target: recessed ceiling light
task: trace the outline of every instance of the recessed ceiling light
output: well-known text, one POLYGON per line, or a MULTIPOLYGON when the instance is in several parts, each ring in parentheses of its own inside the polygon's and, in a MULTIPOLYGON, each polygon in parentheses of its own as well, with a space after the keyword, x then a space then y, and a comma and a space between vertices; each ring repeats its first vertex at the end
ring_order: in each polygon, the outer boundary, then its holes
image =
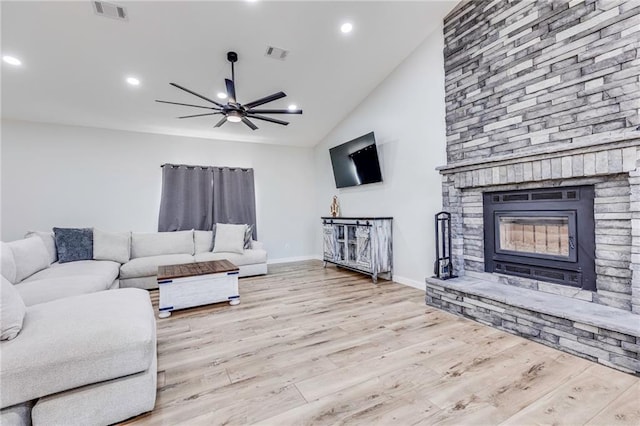
POLYGON ((288 106, 288 110, 293 111, 293 110, 297 110, 298 109, 297 105, 293 104, 292 104, 288 106))
POLYGON ((221 99, 225 99, 227 98, 227 94, 223 92, 218 92, 217 95, 218 98, 221 99))
POLYGON ((14 57, 8 55, 4 55, 2 58, 4 62, 11 65, 18 66, 22 64, 22 62, 18 59, 14 57))
POLYGON ((342 26, 340 28, 341 32, 344 33, 349 33, 352 31, 353 27, 354 26, 350 23, 349 22, 342 24, 342 26))
POLYGON ((127 76, 126 81, 129 85, 136 86, 140 85, 140 81, 138 78, 132 77, 128 77, 127 76))

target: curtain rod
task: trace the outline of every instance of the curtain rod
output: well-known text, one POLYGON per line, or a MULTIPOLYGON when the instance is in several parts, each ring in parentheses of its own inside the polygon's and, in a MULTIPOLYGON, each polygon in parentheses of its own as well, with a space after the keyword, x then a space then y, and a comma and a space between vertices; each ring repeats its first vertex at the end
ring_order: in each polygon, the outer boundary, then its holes
POLYGON ((181 167, 191 168, 212 169, 227 169, 234 170, 239 169, 243 171, 249 171, 253 169, 251 168, 234 167, 224 166, 206 166, 196 165, 176 164, 166 163, 159 166, 162 168, 166 166, 174 168, 181 167))

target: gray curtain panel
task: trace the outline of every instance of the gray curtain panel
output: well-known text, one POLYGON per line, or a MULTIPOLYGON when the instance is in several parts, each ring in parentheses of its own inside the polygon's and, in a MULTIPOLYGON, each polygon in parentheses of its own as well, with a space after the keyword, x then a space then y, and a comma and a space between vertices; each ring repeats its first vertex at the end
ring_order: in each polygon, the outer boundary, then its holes
POLYGON ((214 196, 213 205, 213 223, 247 224, 253 225, 253 239, 257 240, 255 197, 254 173, 253 169, 248 169, 221 167, 212 168, 213 178, 213 192, 214 196))
POLYGON ((210 168, 164 165, 162 169, 162 191, 158 227, 158 231, 163 232, 195 229, 200 230, 211 230, 214 223, 212 208, 213 197, 212 186, 212 176, 210 168))
POLYGON ((159 232, 196 229, 197 230, 212 230, 214 223, 247 224, 253 225, 253 239, 257 239, 254 175, 253 169, 244 169, 238 168, 189 166, 165 164, 163 168, 162 179, 162 190, 158 228, 159 232))

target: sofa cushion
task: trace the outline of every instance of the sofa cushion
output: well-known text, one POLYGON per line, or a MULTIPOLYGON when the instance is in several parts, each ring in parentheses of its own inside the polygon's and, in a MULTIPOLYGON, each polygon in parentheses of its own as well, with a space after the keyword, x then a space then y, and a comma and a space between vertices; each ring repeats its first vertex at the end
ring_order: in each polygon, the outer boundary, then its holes
POLYGON ((224 224, 217 223, 215 232, 213 252, 216 253, 225 252, 242 254, 244 247, 245 234, 247 226, 246 225, 224 224))
POLYGON ((168 265, 192 263, 194 262, 193 256, 188 254, 173 254, 169 255, 165 255, 145 257, 133 259, 120 267, 120 279, 143 277, 157 275, 157 267, 163 265, 168 265))
POLYGON ((217 253, 209 252, 196 254, 194 257, 195 261, 198 262, 227 259, 235 265, 239 266, 251 264, 266 263, 267 259, 267 253, 265 250, 245 249, 243 254, 231 253, 217 253))
POLYGON ((117 262, 122 264, 128 262, 130 258, 131 236, 131 232, 106 232, 93 228, 93 260, 108 260, 117 262))
POLYGON ((152 366, 155 350, 155 319, 148 292, 137 289, 119 289, 66 298, 28 307, 22 333, 15 339, 2 343, 3 360, 0 366, 0 404, 2 408, 55 393, 144 371, 152 366))
POLYGON ((58 261, 62 263, 93 259, 93 230, 90 228, 54 228, 53 228, 58 256, 58 261))
POLYGON ((194 233, 194 237, 195 253, 201 253, 211 251, 213 244, 213 231, 209 231, 195 230, 194 233))
POLYGON ((106 283, 111 283, 118 277, 120 266, 117 262, 107 261, 101 261, 87 260, 68 263, 54 263, 49 267, 31 276, 25 280, 26 282, 54 278, 68 278, 80 276, 91 276, 100 277, 106 283))
POLYGON ((16 282, 16 266, 12 250, 8 244, 4 242, 0 242, 1 251, 0 256, 1 256, 0 261, 1 261, 0 270, 1 275, 9 281, 9 282, 14 283, 16 282))
POLYGON ((20 282, 35 273, 48 267, 49 265, 49 255, 43 241, 39 238, 27 238, 20 240, 14 241, 7 243, 12 252, 15 263, 16 273, 14 284, 20 282))
POLYGON ((57 251, 55 243, 55 237, 52 231, 47 232, 35 231, 28 231, 24 238, 37 237, 42 239, 46 247, 50 257, 49 262, 50 264, 55 262, 58 260, 57 255, 57 251))
POLYGON ((16 337, 22 328, 26 310, 25 304, 17 290, 6 278, 0 277, 1 284, 0 289, 0 317, 1 323, 0 340, 10 340, 16 337))
POLYGON ((17 290, 27 306, 44 303, 63 298, 85 294, 93 293, 110 289, 114 285, 113 280, 109 281, 103 277, 96 275, 78 275, 72 276, 34 280, 27 280, 15 285, 17 290))
POLYGON ((173 254, 194 254, 194 249, 193 230, 187 231, 162 232, 152 233, 132 233, 131 259, 154 256, 173 254))

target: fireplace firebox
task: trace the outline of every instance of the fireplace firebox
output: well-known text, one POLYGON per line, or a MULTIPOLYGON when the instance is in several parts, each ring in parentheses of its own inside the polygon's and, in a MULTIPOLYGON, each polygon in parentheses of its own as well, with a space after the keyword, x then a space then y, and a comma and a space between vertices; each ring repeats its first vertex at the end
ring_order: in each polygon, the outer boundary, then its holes
POLYGON ((529 278, 595 291, 596 287, 595 270, 595 233, 594 210, 594 186, 579 186, 558 188, 485 193, 483 199, 485 263, 485 271, 529 278))

